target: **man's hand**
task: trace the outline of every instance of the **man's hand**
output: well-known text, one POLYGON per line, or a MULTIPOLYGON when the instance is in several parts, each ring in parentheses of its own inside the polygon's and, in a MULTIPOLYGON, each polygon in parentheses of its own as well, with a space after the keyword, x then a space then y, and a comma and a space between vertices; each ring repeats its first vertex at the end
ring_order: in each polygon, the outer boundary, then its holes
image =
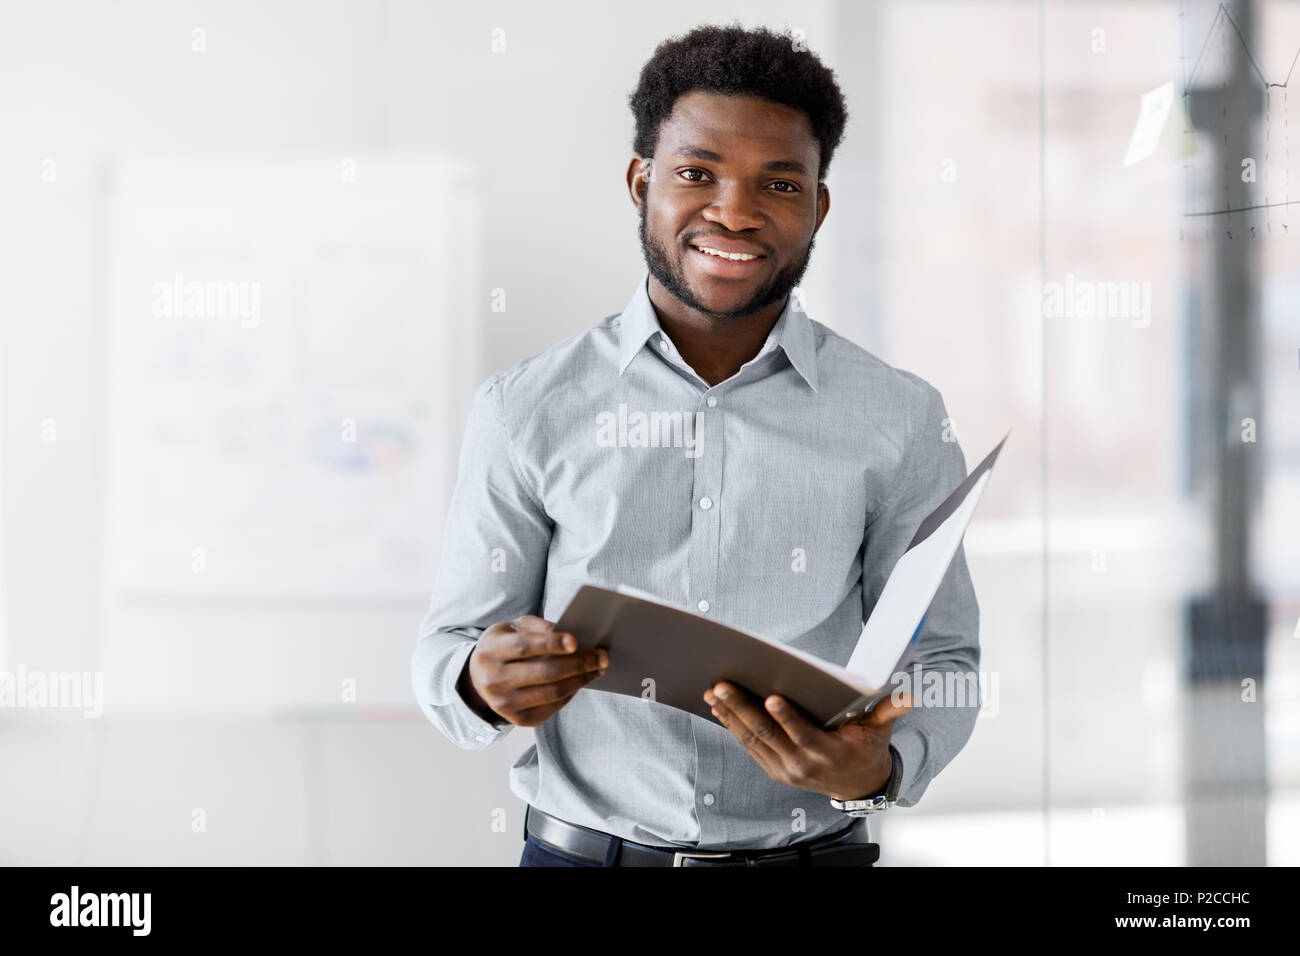
POLYGON ((480 635, 458 682, 457 689, 474 710, 489 721, 502 718, 517 726, 537 726, 563 707, 576 692, 603 673, 609 662, 609 652, 603 649, 577 649, 577 641, 573 634, 552 631, 552 623, 531 614, 510 621, 494 624, 480 635))
POLYGON ((910 697, 904 694, 900 703, 893 702, 892 695, 881 700, 870 713, 834 731, 825 731, 807 719, 787 699, 774 694, 764 701, 733 684, 721 682, 703 694, 714 715, 738 739, 772 780, 841 800, 858 800, 882 790, 892 773, 892 759, 888 749, 893 722, 913 707, 910 697))

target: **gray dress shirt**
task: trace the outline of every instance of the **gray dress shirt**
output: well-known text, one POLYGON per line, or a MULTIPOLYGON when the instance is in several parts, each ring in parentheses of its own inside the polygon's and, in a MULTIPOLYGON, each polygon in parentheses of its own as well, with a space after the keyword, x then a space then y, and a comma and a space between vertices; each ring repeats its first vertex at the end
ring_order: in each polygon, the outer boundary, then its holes
MULTIPOLYGON (((726 381, 711 387, 686 364, 658 322, 643 275, 625 310, 487 379, 473 399, 448 518, 440 572, 412 659, 412 687, 425 716, 459 747, 480 750, 500 742, 513 725, 486 722, 465 704, 455 685, 477 637, 492 624, 530 613, 555 622, 581 584, 631 585, 725 622, 845 664, 890 572, 922 520, 967 474, 962 452, 947 430, 946 409, 938 390, 912 373, 896 369, 804 314, 791 297, 760 353, 726 381)), ((569 821, 645 844, 705 850, 777 847, 843 828, 850 821, 823 795, 772 781, 728 730, 714 723, 651 701, 583 689, 542 725, 510 771, 510 788, 522 800, 569 821)), ((968 739, 979 712, 978 698, 960 706, 919 706, 896 721, 891 739, 904 764, 899 806, 912 806, 968 739)), ((979 667, 978 608, 963 549, 959 549, 927 615, 916 656, 924 669, 974 674, 979 667)))

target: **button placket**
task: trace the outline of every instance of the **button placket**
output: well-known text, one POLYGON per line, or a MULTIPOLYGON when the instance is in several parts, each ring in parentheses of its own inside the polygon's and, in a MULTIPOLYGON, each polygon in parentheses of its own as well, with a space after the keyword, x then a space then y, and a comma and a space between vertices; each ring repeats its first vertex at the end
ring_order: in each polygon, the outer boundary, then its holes
POLYGON ((703 433, 702 452, 694 461, 689 583, 690 592, 702 613, 718 604, 715 590, 718 577, 718 547, 720 536, 722 463, 725 453, 724 430, 721 414, 715 408, 711 410, 700 409, 699 419, 703 433))
MULTIPOLYGON (((721 485, 725 455, 725 426, 717 395, 702 396, 697 408, 702 430, 702 452, 694 461, 691 518, 690 564, 688 588, 696 609, 700 614, 712 614, 725 609, 717 595, 720 525, 724 490, 721 485)), ((725 822, 717 812, 704 812, 717 805, 718 795, 722 790, 723 742, 717 733, 696 733, 697 769, 695 788, 702 843, 719 843, 727 838, 725 822)))

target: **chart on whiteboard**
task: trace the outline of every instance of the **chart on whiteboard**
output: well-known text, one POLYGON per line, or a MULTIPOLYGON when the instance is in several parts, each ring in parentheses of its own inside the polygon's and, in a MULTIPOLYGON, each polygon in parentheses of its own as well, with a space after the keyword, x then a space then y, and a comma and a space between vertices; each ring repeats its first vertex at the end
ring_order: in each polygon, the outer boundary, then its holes
MULTIPOLYGON (((1265 30, 1257 17, 1244 28, 1228 5, 1182 1, 1179 13, 1183 71, 1179 124, 1189 137, 1194 127, 1213 149, 1183 157, 1185 203, 1183 236, 1208 233, 1219 228, 1227 239, 1283 238, 1300 228, 1300 172, 1291 168, 1300 162, 1300 141, 1296 142, 1293 162, 1293 127, 1300 133, 1300 73, 1300 22, 1281 8, 1273 12, 1281 15, 1265 30), (1229 82, 1237 63, 1247 82, 1236 87, 1229 82)), ((1162 88, 1151 92, 1144 104, 1154 113, 1160 109, 1162 88)))
POLYGON ((134 161, 117 169, 108 204, 108 302, 105 391, 107 492, 105 558, 108 585, 125 594, 397 597, 426 595, 433 582, 458 441, 474 369, 469 248, 475 213, 469 168, 437 157, 356 160, 134 161))

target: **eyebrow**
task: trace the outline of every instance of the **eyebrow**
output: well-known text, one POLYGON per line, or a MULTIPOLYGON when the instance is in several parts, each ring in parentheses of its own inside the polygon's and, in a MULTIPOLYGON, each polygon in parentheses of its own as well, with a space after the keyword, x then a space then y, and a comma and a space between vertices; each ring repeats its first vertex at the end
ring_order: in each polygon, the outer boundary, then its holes
MULTIPOLYGON (((675 151, 674 156, 699 159, 711 162, 724 162, 724 158, 719 154, 713 151, 698 147, 686 146, 675 151)), ((781 171, 798 173, 808 175, 808 171, 804 164, 795 160, 786 159, 770 161, 763 166, 764 171, 781 171)))

